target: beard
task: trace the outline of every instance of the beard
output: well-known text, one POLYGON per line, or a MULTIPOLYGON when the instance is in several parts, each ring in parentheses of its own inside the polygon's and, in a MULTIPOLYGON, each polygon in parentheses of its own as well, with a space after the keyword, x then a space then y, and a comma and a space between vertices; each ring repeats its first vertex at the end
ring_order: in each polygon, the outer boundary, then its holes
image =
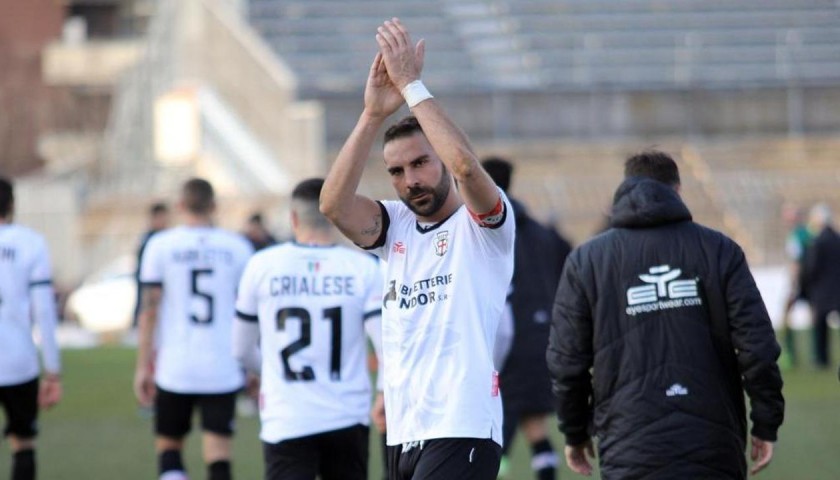
POLYGON ((434 187, 409 187, 408 195, 399 197, 405 205, 416 215, 422 217, 428 217, 433 215, 440 210, 448 197, 451 186, 450 180, 446 168, 444 167, 440 180, 434 187))

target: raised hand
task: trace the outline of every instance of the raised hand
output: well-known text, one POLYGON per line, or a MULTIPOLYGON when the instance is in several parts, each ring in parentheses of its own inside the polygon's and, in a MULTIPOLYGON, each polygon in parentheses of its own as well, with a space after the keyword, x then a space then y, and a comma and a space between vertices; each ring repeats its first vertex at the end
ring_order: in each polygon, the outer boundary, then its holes
POLYGON ((378 28, 376 38, 389 77, 393 83, 400 91, 411 82, 420 78, 424 62, 425 48, 425 42, 421 39, 416 45, 412 44, 410 36, 407 30, 401 23, 398 18, 394 18, 378 28))
POLYGON ((371 66, 365 90, 364 98, 365 112, 371 116, 383 118, 388 116, 398 110, 403 103, 403 98, 401 92, 392 82, 387 73, 385 66, 383 62, 381 53, 377 53, 371 66))

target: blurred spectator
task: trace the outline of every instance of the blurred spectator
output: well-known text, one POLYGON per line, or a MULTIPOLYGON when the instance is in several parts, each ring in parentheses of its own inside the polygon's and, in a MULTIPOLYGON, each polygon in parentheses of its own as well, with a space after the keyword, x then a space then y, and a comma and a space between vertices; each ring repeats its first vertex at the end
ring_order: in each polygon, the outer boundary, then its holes
POLYGON ((252 245, 255 251, 257 251, 273 245, 277 243, 276 239, 264 225, 262 214, 258 212, 254 212, 248 219, 243 234, 252 245))
MULTIPOLYGON (((517 429, 521 429, 531 449, 532 457, 531 464, 536 480, 553 480, 556 476, 557 457, 548 436, 548 418, 554 407, 549 374, 545 359, 553 300, 565 259, 572 247, 553 229, 547 228, 532 218, 522 203, 509 196, 514 212, 517 232, 514 249, 514 271, 508 299, 508 313, 512 315, 512 339, 506 360, 500 364, 504 414, 503 433, 503 454, 507 456, 517 429)), ((482 165, 501 189, 507 193, 513 172, 513 165, 503 158, 491 157, 482 161, 482 165)), ((506 458, 502 463, 502 471, 507 463, 506 458)))
POLYGON ((170 221, 170 214, 168 206, 162 202, 156 202, 149 207, 148 229, 142 236, 137 253, 137 260, 135 274, 135 278, 137 285, 137 293, 135 307, 132 322, 132 329, 136 329, 138 322, 138 315, 140 304, 140 289, 139 272, 143 254, 150 238, 157 233, 169 227, 170 221))
POLYGON ((802 263, 805 251, 813 239, 813 235, 806 226, 803 209, 791 204, 787 204, 782 207, 782 220, 789 232, 786 239, 785 249, 789 260, 789 276, 790 290, 784 307, 783 318, 783 328, 784 350, 781 362, 786 366, 795 366, 797 362, 797 357, 795 341, 790 323, 792 310, 797 301, 806 300, 800 280, 802 273, 802 263))
POLYGON ((831 209, 825 204, 817 204, 811 209, 808 226, 812 234, 816 235, 811 245, 805 252, 802 280, 804 290, 814 314, 814 352, 816 365, 820 368, 828 368, 830 360, 828 326, 827 317, 831 312, 840 312, 840 295, 837 290, 840 285, 840 237, 833 226, 831 209))

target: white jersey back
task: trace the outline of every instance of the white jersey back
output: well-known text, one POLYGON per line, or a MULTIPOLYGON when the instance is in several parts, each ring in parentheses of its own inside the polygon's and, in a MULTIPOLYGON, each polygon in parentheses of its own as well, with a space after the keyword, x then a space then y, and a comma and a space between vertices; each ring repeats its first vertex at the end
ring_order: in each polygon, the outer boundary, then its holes
POLYGON ((344 428, 357 424, 369 424, 371 392, 367 361, 367 344, 363 321, 368 317, 380 314, 382 285, 380 268, 375 257, 340 246, 309 246, 293 243, 287 243, 258 252, 249 263, 241 283, 236 311, 241 320, 259 321, 261 361, 261 440, 271 443, 344 428))
POLYGON ((49 255, 44 239, 41 235, 27 228, 13 224, 0 225, 0 386, 16 385, 33 379, 39 375, 39 364, 37 350, 32 337, 33 319, 32 315, 31 292, 33 288, 50 287, 52 278, 49 255))
POLYGON ((512 276, 515 227, 510 206, 503 194, 505 218, 494 228, 481 227, 471 217, 465 206, 437 225, 424 228, 417 224, 416 217, 401 201, 381 201, 390 223, 386 233, 384 245, 373 250, 387 262, 382 317, 387 439, 389 445, 439 438, 490 438, 502 445, 502 408, 493 356, 495 336, 505 303, 506 294, 512 276))
POLYGON ((188 227, 182 226, 160 232, 150 239, 143 256, 140 274, 141 283, 145 285, 158 285, 162 287, 162 295, 156 340, 155 382, 166 390, 180 393, 222 393, 234 391, 243 385, 244 377, 233 356, 231 335, 235 310, 236 289, 243 270, 253 250, 244 237, 215 227, 188 227))

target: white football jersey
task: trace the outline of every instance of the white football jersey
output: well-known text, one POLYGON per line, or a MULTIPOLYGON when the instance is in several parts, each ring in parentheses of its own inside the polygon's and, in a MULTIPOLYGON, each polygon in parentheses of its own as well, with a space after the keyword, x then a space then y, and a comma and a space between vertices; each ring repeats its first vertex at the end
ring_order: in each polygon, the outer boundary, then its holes
POLYGON ((223 393, 233 391, 243 386, 244 376, 233 356, 231 338, 235 308, 236 289, 245 266, 253 251, 249 243, 240 235, 213 227, 193 227, 181 226, 160 232, 150 239, 143 256, 140 274, 141 283, 145 285, 157 285, 162 287, 162 296, 156 334, 155 379, 157 384, 166 390, 181 393, 223 393))
POLYGON ((37 351, 32 335, 33 318, 38 319, 43 339, 42 346, 45 367, 48 371, 56 373, 60 371, 60 362, 54 335, 56 320, 50 261, 45 241, 41 235, 25 227, 12 224, 0 225, 0 386, 14 385, 30 381, 39 375, 39 365, 37 351))
POLYGON ((375 257, 340 246, 311 246, 294 243, 287 243, 261 251, 252 258, 241 281, 237 304, 237 314, 241 321, 259 322, 261 360, 261 440, 270 443, 336 430, 358 424, 369 425, 371 394, 370 378, 367 366, 367 344, 364 326, 366 318, 380 315, 382 286, 380 267, 375 257))
POLYGON ((437 438, 490 438, 502 445, 502 407, 493 355, 495 338, 512 275, 515 226, 510 205, 502 193, 505 217, 493 228, 479 226, 464 205, 443 222, 425 228, 419 225, 414 214, 400 201, 381 201, 387 219, 384 245, 371 250, 387 262, 382 314, 384 369, 384 389, 387 423, 387 444, 392 445, 437 438))

